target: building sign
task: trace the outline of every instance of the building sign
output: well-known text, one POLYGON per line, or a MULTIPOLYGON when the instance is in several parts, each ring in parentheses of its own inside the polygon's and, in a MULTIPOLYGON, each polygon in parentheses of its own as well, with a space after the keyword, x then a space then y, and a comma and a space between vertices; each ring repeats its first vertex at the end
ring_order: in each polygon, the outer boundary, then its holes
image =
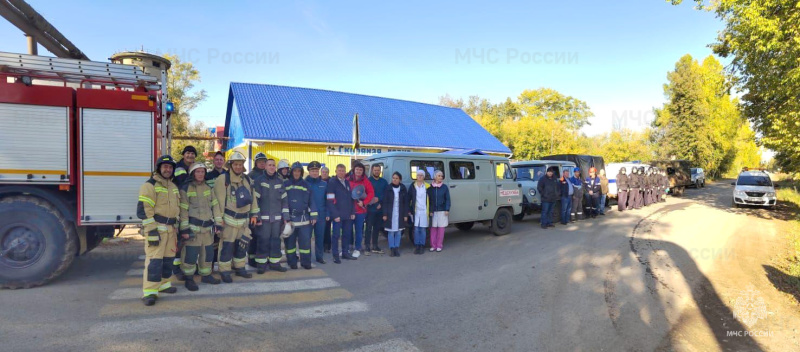
POLYGON ((413 149, 408 149, 384 147, 369 147, 353 148, 352 146, 340 145, 330 145, 326 147, 327 155, 348 156, 370 156, 376 154, 386 153, 391 152, 413 152, 413 149))

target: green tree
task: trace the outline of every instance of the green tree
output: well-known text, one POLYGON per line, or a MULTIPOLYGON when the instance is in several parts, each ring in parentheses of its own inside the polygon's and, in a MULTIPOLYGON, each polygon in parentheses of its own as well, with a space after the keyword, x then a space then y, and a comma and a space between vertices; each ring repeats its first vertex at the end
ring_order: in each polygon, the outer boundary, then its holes
POLYGON ((590 138, 591 142, 588 150, 590 154, 599 155, 603 157, 606 163, 632 161, 634 160, 645 161, 653 160, 655 155, 653 144, 651 142, 652 129, 648 129, 642 132, 637 132, 629 130, 623 130, 615 131, 590 138))
MULTIPOLYGON (((737 86, 743 93, 744 116, 752 122, 760 137, 759 143, 777 152, 775 161, 787 171, 800 171, 800 44, 800 7, 796 0, 694 0, 699 8, 714 12, 725 24, 725 28, 719 32, 716 43, 710 45, 716 54, 732 59, 730 67, 737 77, 737 86)), ((673 4, 680 4, 683 0, 667 0, 673 4)))
POLYGON ((720 63, 711 55, 700 64, 689 55, 685 55, 676 64, 674 71, 667 73, 668 83, 663 86, 667 101, 661 109, 657 109, 653 127, 661 130, 657 132, 658 157, 663 158, 689 159, 706 170, 713 177, 718 176, 728 168, 735 154, 733 142, 739 127, 746 122, 741 118, 738 101, 730 97, 729 90, 730 84, 720 63))
POLYGON ((525 90, 519 96, 517 102, 517 108, 522 116, 541 118, 547 120, 552 120, 564 123, 567 127, 573 130, 577 130, 584 126, 589 124, 588 118, 594 116, 586 103, 570 96, 566 96, 555 90, 548 88, 541 88, 533 90, 525 90))
MULTIPOLYGON (((167 87, 169 99, 174 103, 175 110, 170 119, 172 136, 197 136, 204 135, 206 131, 204 124, 200 122, 191 123, 190 112, 200 103, 207 98, 206 91, 194 89, 196 83, 201 81, 200 73, 191 62, 182 62, 177 55, 167 54, 163 56, 173 63, 168 72, 168 83, 167 87)), ((207 151, 206 144, 188 140, 172 140, 172 156, 178 161, 181 157, 181 152, 186 145, 194 145, 198 151, 198 161, 204 161, 203 152, 207 151)))
POLYGON ((581 127, 588 124, 588 118, 594 116, 586 103, 580 100, 548 88, 523 91, 515 101, 509 98, 498 104, 493 104, 486 99, 471 95, 466 102, 461 98, 455 99, 448 95, 440 96, 439 105, 459 108, 463 110, 482 126, 511 149, 515 159, 534 159, 550 154, 573 153, 584 153, 588 148, 587 137, 577 132, 581 127))

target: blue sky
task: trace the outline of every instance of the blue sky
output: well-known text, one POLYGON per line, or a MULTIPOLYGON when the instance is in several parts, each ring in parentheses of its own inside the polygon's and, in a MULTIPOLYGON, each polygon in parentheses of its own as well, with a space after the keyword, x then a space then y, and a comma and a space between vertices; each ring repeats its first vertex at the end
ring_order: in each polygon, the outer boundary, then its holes
MULTIPOLYGON (((230 81, 285 85, 342 91, 434 103, 444 94, 466 98, 473 94, 498 102, 517 95, 525 89, 549 87, 587 102, 596 115, 584 132, 590 135, 611 130, 613 120, 638 130, 652 119, 651 109, 664 103, 662 86, 675 62, 686 53, 702 58, 712 53, 707 46, 723 26, 711 13, 695 11, 689 3, 674 7, 662 0, 574 1, 511 1, 489 4, 484 1, 327 2, 201 1, 28 1, 94 61, 103 61, 116 51, 142 49, 156 53, 173 52, 194 63, 203 77, 198 87, 207 91, 209 96, 191 115, 209 125, 223 124, 230 81)), ((17 28, 4 21, 0 22, 0 51, 26 52, 25 39, 17 28)))

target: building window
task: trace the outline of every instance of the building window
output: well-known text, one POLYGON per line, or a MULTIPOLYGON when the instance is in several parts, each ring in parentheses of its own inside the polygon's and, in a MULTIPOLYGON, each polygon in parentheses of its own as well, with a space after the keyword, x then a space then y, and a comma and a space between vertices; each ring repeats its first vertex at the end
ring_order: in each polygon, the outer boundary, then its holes
POLYGON ((410 162, 411 170, 410 180, 416 180, 416 174, 418 170, 425 170, 425 180, 433 180, 433 176, 436 171, 442 171, 444 174, 444 163, 441 161, 433 161, 427 160, 425 161, 413 160, 410 162))
POLYGON ((475 170, 473 162, 454 161, 449 163, 450 169, 450 178, 453 180, 468 180, 475 179, 475 170))

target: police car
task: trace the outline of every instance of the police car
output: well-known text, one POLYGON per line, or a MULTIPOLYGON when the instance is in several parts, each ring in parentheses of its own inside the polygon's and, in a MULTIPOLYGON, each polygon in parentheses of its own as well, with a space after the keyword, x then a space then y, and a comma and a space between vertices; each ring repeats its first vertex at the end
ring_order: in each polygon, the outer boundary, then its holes
POLYGON ((735 186, 733 192, 733 199, 732 203, 734 207, 739 207, 743 205, 751 205, 768 207, 774 210, 777 200, 775 189, 779 187, 774 185, 767 173, 763 171, 742 171, 739 175, 736 181, 730 184, 735 186))

